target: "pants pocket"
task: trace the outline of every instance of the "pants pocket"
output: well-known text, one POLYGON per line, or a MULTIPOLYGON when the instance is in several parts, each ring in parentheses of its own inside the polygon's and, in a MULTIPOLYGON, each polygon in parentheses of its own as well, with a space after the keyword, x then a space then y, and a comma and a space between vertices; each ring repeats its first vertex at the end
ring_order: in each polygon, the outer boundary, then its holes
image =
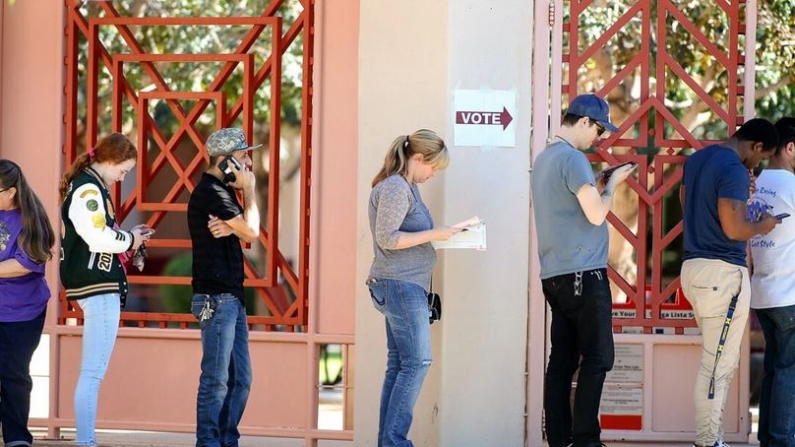
POLYGON ((787 331, 795 329, 795 304, 790 306, 787 306, 773 309, 768 315, 774 323, 778 331, 787 331))
POLYGON ((374 304, 377 308, 384 306, 386 302, 387 288, 385 282, 382 281, 380 282, 374 279, 371 279, 368 285, 369 292, 372 300, 374 304))
POLYGON ((742 291, 743 275, 739 268, 722 268, 720 269, 705 269, 699 277, 693 279, 689 289, 690 296, 692 296, 699 318, 726 317, 727 307, 732 297, 740 295, 742 291))
POLYGON ((197 295, 193 297, 191 305, 191 313, 198 321, 202 322, 202 314, 207 306, 209 302, 210 298, 208 295, 197 295))

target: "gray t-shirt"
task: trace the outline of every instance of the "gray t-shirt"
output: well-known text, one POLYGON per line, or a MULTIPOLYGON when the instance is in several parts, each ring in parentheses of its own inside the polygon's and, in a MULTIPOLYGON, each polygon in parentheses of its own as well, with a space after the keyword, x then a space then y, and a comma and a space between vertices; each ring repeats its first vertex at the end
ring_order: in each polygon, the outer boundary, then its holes
POLYGON ((431 278, 436 259, 436 253, 430 243, 425 243, 412 247, 400 249, 395 248, 399 238, 398 232, 418 232, 433 228, 433 221, 429 211, 422 201, 417 185, 411 186, 402 175, 392 175, 375 185, 371 192, 369 203, 369 220, 371 233, 373 237, 374 259, 370 272, 370 277, 380 279, 394 279, 414 283, 429 291, 431 278))
POLYGON ((581 187, 587 184, 596 185, 592 167, 583 153, 565 142, 556 142, 547 146, 536 159, 532 175, 532 189, 533 207, 536 224, 541 273, 541 280, 560 275, 607 267, 608 233, 606 223, 596 226, 590 223, 584 213, 576 196, 581 187))

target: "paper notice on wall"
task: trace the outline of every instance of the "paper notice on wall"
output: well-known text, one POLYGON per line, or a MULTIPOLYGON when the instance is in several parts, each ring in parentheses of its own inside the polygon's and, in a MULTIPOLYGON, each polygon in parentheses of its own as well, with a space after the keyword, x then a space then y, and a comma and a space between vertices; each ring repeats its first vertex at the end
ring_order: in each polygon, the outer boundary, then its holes
POLYGON ((600 404, 600 413, 612 415, 642 415, 642 388, 632 387, 634 388, 627 388, 604 386, 600 404))
POLYGON ((602 429, 627 430, 642 430, 643 399, 643 389, 638 387, 628 388, 609 386, 605 386, 603 390, 600 405, 600 421, 602 429))
POLYGON ((643 345, 637 344, 615 344, 615 359, 613 369, 607 373, 606 383, 643 383, 643 345))

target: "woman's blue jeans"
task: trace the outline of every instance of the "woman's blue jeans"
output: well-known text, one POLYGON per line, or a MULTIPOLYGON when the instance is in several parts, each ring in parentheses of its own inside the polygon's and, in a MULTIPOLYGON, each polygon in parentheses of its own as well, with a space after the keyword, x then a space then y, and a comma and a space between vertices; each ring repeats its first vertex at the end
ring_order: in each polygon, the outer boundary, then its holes
POLYGON ((765 309, 754 309, 763 331, 766 343, 764 362, 764 376, 761 388, 760 401, 759 430, 758 437, 762 447, 795 447, 795 305, 765 309))
POLYGON ((245 309, 238 298, 230 294, 209 295, 195 294, 192 301, 192 313, 200 322, 203 354, 197 401, 197 447, 237 447, 240 436, 238 427, 248 400, 252 379, 252 370, 248 344, 249 336, 245 309), (206 319, 202 314, 206 306, 213 310, 211 314, 205 313, 206 319))
POLYGON ((104 294, 78 300, 84 315, 84 326, 82 344, 82 357, 79 376, 76 387, 74 399, 74 404, 76 427, 76 444, 83 446, 96 446, 95 430, 99 387, 106 373, 118 332, 120 317, 120 294, 104 294))
POLYGON ((407 439, 413 416, 413 409, 420 392, 422 384, 431 363, 430 328, 427 292, 419 285, 397 280, 371 278, 367 281, 374 306, 385 316, 388 354, 387 367, 381 396, 378 441, 378 447, 413 447, 413 443, 407 439))

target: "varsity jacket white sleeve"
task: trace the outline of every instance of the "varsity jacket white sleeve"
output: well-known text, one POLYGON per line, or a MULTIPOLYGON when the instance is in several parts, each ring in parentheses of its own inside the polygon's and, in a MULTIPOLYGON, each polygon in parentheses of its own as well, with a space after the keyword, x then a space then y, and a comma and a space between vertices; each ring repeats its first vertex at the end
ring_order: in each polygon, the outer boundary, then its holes
POLYGON ((111 216, 115 221, 115 215, 112 209, 106 210, 102 193, 95 184, 88 183, 81 186, 72 193, 72 201, 68 211, 68 215, 74 226, 76 231, 88 246, 91 252, 100 253, 121 253, 131 249, 133 242, 133 236, 130 232, 113 228, 106 219, 106 215, 111 216))

